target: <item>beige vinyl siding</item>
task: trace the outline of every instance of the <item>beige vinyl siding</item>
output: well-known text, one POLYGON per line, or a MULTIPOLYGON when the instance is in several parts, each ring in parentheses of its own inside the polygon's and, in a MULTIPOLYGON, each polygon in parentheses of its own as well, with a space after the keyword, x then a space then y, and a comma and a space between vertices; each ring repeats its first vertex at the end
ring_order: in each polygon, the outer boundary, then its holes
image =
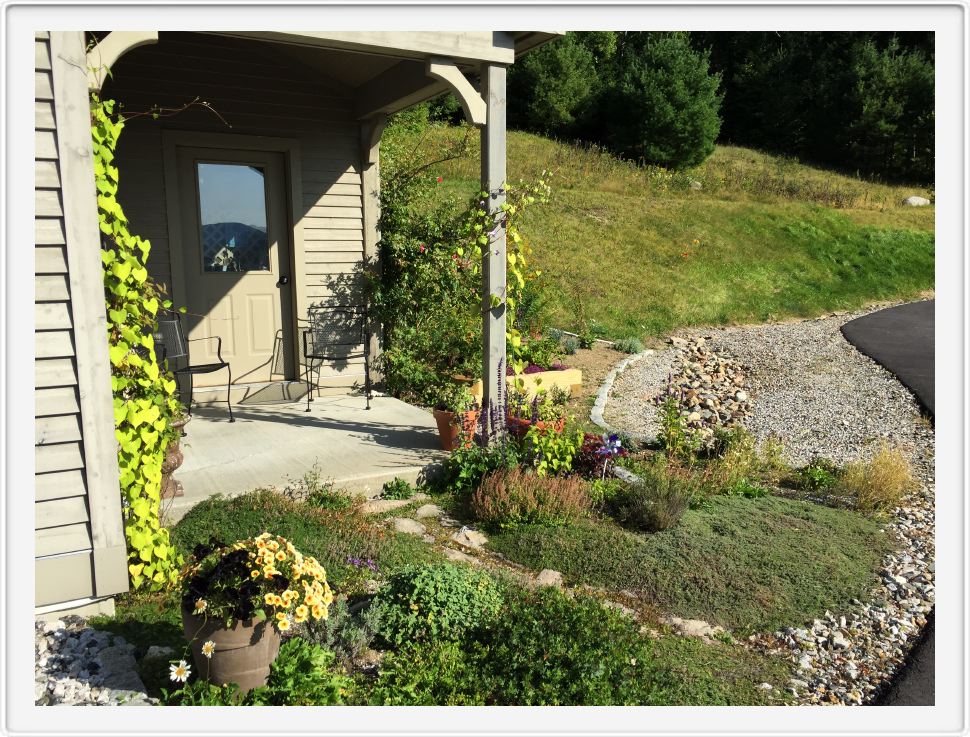
MULTIPOLYGON (((149 269, 153 277, 169 287, 173 282, 172 259, 165 206, 163 131, 185 131, 296 140, 300 161, 290 163, 289 175, 299 170, 298 194, 286 192, 295 217, 291 234, 295 273, 302 278, 302 297, 295 306, 297 318, 304 318, 312 305, 359 304, 360 292, 337 298, 334 284, 359 289, 363 250, 363 226, 359 126, 353 115, 349 92, 339 84, 299 65, 272 45, 189 33, 160 33, 159 44, 140 47, 119 60, 103 89, 104 97, 121 101, 129 112, 146 110, 154 104, 178 109, 197 97, 208 102, 212 111, 195 105, 176 115, 156 120, 145 117, 131 119, 121 137, 117 159, 120 171, 120 198, 134 232, 152 241, 149 269), (301 235, 304 253, 297 263, 296 241, 301 235)), ((321 369, 321 384, 346 387, 363 379, 362 361, 353 361, 338 371, 326 366, 321 369)))
POLYGON ((68 273, 54 104, 49 37, 35 38, 35 376, 36 383, 35 406, 35 505, 37 606, 94 595, 91 567, 92 538, 88 521, 87 495, 82 471, 84 467, 68 273), (83 574, 72 581, 69 593, 61 590, 65 567, 83 574))
POLYGON ((83 35, 79 31, 35 34, 35 501, 35 605, 44 606, 117 593, 127 588, 126 550, 123 535, 115 442, 113 431, 104 310, 91 156, 83 35))

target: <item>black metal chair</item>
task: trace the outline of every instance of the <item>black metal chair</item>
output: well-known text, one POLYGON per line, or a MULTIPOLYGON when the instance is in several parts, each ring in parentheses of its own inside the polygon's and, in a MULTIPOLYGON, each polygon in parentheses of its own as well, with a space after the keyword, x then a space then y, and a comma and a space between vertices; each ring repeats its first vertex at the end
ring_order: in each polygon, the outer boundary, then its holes
POLYGON ((307 407, 305 411, 309 412, 314 388, 311 382, 314 362, 318 362, 316 388, 318 393, 320 388, 320 368, 324 362, 342 362, 360 358, 364 359, 366 409, 370 410, 371 390, 369 367, 369 346, 371 337, 367 310, 363 307, 310 307, 305 325, 301 327, 303 355, 305 367, 304 373, 307 385, 307 407))
POLYGON ((156 345, 162 348, 162 360, 170 360, 189 359, 189 350, 188 343, 200 341, 217 340, 216 347, 217 362, 202 364, 191 364, 172 370, 177 379, 186 374, 189 378, 189 391, 188 412, 190 417, 192 412, 193 378, 195 374, 207 374, 224 369, 228 369, 227 400, 230 422, 234 422, 231 405, 231 366, 221 355, 221 336, 212 336, 204 338, 187 339, 182 328, 181 317, 177 312, 169 316, 161 316, 157 319, 158 329, 156 336, 156 345))

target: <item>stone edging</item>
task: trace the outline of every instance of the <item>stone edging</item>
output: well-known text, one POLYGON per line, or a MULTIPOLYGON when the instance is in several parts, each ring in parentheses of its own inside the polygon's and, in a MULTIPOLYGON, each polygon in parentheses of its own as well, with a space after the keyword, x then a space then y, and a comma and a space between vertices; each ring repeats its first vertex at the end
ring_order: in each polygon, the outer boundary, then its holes
MULTIPOLYGON (((621 360, 609 373, 597 392, 596 398, 590 413, 590 420, 598 426, 610 433, 620 433, 605 421, 604 414, 609 395, 615 381, 630 365, 655 354, 654 349, 647 349, 639 353, 621 360)), ((646 442, 653 442, 653 436, 624 433, 635 439, 646 442)))

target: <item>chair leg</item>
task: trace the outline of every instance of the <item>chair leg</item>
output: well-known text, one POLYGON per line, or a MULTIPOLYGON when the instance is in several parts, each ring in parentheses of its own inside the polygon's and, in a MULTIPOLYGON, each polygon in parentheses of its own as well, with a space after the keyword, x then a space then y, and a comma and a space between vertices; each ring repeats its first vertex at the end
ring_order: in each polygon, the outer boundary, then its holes
POLYGON ((307 361, 305 373, 305 378, 307 386, 307 407, 305 412, 311 412, 310 405, 312 399, 312 388, 310 383, 311 367, 312 359, 306 358, 307 361))
POLYGON ((229 413, 231 423, 235 422, 231 407, 231 365, 227 364, 228 375, 227 396, 227 406, 229 413))
POLYGON ((192 415, 193 393, 194 389, 194 376, 191 371, 188 372, 189 380, 189 400, 187 405, 188 409, 188 415, 191 419, 192 415))

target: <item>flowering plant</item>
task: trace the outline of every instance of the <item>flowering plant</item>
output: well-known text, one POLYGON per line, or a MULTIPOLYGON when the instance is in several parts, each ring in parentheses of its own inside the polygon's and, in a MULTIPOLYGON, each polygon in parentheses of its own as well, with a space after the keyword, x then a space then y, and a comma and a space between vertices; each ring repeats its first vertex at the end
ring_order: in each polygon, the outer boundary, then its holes
POLYGON ((294 624, 326 618, 333 595, 328 585, 324 568, 311 556, 304 556, 286 538, 265 532, 255 538, 242 540, 229 545, 211 539, 208 545, 197 545, 183 575, 182 606, 194 615, 224 619, 227 628, 237 621, 271 619, 278 632, 285 632, 294 624))
POLYGON ((617 458, 628 456, 628 451, 622 447, 622 442, 618 436, 614 434, 597 435, 593 433, 586 433, 575 463, 575 469, 587 478, 595 478, 604 479, 617 458))
POLYGON ((507 410, 509 417, 532 422, 540 421, 547 422, 556 422, 566 417, 566 403, 569 397, 569 393, 557 386, 552 386, 551 389, 540 388, 532 395, 521 386, 507 385, 507 410))

